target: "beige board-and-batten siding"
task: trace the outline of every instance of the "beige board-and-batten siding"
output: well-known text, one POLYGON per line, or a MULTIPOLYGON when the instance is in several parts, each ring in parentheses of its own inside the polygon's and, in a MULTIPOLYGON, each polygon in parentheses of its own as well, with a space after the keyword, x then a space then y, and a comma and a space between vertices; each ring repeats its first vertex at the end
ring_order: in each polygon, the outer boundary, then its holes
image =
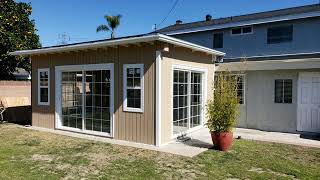
MULTIPOLYGON (((207 77, 206 81, 203 85, 207 88, 203 91, 208 92, 203 95, 207 97, 204 103, 210 98, 214 95, 212 94, 214 78, 214 64, 212 61, 212 56, 204 53, 198 52, 194 52, 189 49, 178 47, 171 46, 169 52, 162 53, 161 78, 161 94, 162 100, 161 105, 162 103, 161 110, 161 144, 167 143, 173 140, 172 134, 173 118, 172 120, 173 114, 173 106, 172 102, 173 96, 172 88, 173 84, 173 79, 172 75, 174 65, 183 66, 187 66, 191 68, 202 69, 206 71, 207 77)), ((206 121, 204 116, 203 120, 206 121)))
POLYGON ((32 56, 32 125, 34 126, 55 129, 55 66, 86 64, 114 63, 114 73, 115 77, 114 88, 115 95, 114 100, 115 113, 114 138, 124 140, 148 144, 155 144, 155 83, 155 45, 145 44, 140 44, 140 46, 132 45, 127 47, 121 46, 114 48, 62 53, 56 54, 41 55, 37 56, 32 56), (122 107, 123 97, 123 64, 144 64, 144 113, 128 112, 124 112, 122 107), (48 106, 38 105, 38 68, 50 68, 50 105, 48 106))

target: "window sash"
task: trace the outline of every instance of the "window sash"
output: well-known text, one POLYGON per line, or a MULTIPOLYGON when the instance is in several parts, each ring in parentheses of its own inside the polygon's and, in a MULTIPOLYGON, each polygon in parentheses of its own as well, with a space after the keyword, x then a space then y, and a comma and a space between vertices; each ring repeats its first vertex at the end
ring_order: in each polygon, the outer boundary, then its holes
POLYGON ((231 29, 231 35, 242 35, 249 34, 253 33, 253 27, 251 26, 245 26, 243 27, 239 27, 231 29))
POLYGON ((223 33, 215 33, 214 35, 213 44, 213 48, 223 48, 223 33))
MULTIPOLYGON (((124 64, 123 67, 123 109, 124 111, 135 112, 143 112, 144 106, 144 83, 143 79, 144 73, 143 64, 124 64), (140 98, 136 98, 134 94, 133 97, 129 97, 128 90, 131 90, 140 91, 140 98), (140 85, 135 86, 135 79, 140 79, 139 84, 140 85), (129 73, 128 69, 133 69, 133 74, 127 74, 129 73), (136 75, 137 69, 139 69, 139 76, 136 75), (129 80, 133 81, 128 85, 129 80)), ((137 92, 132 92, 135 93, 137 92)))
MULTIPOLYGON (((239 100, 239 104, 245 104, 245 86, 246 88, 245 81, 245 74, 229 74, 231 75, 227 75, 233 77, 237 76, 238 77, 237 82, 237 96, 239 100), (242 88, 239 88, 240 87, 242 88)), ((217 83, 216 80, 217 80, 215 77, 215 84, 217 83)))
POLYGON ((292 90, 293 86, 292 79, 276 79, 275 82, 275 93, 274 102, 276 103, 291 104, 292 102, 293 97, 292 90))
POLYGON ((46 69, 38 69, 38 105, 49 105, 50 101, 50 73, 49 68, 44 68, 46 69))

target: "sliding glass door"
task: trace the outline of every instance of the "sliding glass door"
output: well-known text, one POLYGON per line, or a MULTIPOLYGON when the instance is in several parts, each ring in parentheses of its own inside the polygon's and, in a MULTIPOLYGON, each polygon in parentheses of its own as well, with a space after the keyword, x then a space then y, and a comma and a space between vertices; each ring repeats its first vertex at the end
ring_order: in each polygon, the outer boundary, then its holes
POLYGON ((198 127, 201 123, 203 102, 202 101, 203 97, 202 84, 202 72, 197 72, 185 70, 174 70, 173 91, 173 134, 177 134, 185 132, 191 128, 198 127))
POLYGON ((76 70, 68 70, 68 66, 62 68, 61 72, 57 72, 61 74, 60 82, 61 88, 57 88, 59 92, 60 96, 58 104, 61 108, 60 124, 59 128, 77 131, 81 131, 93 134, 110 135, 112 130, 113 99, 112 94, 112 69, 100 69, 94 68, 92 69, 81 66, 80 69, 69 67, 71 69, 78 69, 76 70))

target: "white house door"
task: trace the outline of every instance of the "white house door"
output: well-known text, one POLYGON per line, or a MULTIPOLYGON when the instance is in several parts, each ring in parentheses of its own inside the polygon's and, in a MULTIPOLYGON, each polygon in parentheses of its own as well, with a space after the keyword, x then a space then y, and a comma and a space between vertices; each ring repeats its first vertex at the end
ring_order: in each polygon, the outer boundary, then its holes
POLYGON ((300 73, 299 75, 298 92, 298 112, 297 114, 298 119, 297 131, 312 132, 319 133, 320 131, 320 72, 313 72, 311 73, 300 73))

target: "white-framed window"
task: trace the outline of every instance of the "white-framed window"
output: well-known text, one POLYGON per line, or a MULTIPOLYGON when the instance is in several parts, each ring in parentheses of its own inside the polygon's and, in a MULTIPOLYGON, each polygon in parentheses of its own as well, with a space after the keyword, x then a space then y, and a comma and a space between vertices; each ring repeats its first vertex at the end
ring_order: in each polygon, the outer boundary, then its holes
MULTIPOLYGON (((239 104, 245 104, 245 74, 232 74, 230 76, 232 77, 236 77, 237 83, 237 96, 239 100, 239 104)), ((215 78, 215 82, 217 79, 218 78, 215 78)), ((215 84, 217 83, 216 81, 215 84)))
POLYGON ((142 64, 124 64, 123 67, 123 109, 124 111, 137 112, 143 112, 144 108, 144 65, 142 64))
POLYGON ((45 68, 43 69, 38 69, 38 105, 49 105, 50 103, 50 72, 49 68, 45 68))
POLYGON ((245 75, 241 74, 243 75, 237 75, 237 92, 239 100, 239 104, 245 104, 245 75))
POLYGON ((231 35, 240 35, 249 34, 253 33, 253 27, 251 26, 246 26, 244 27, 238 27, 231 29, 231 35))
POLYGON ((275 82, 275 97, 274 102, 276 103, 291 104, 292 102, 292 87, 293 89, 292 79, 276 79, 275 82))

